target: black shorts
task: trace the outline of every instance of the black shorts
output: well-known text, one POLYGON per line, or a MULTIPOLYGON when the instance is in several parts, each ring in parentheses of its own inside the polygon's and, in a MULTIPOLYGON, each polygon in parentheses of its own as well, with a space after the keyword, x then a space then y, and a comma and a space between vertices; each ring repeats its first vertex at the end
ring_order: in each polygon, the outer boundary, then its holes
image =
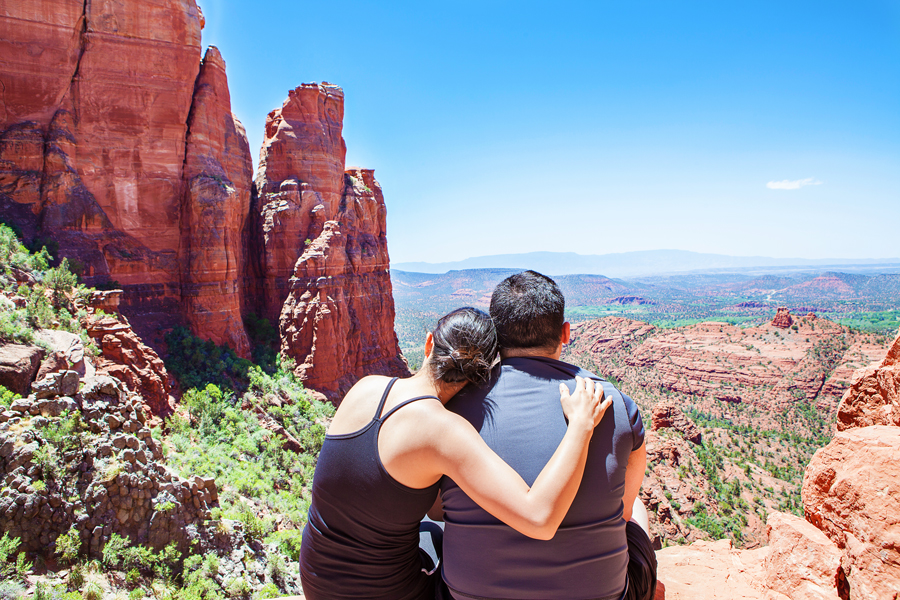
POLYGON ((636 523, 629 521, 626 525, 626 535, 628 547, 629 559, 627 570, 627 582, 625 592, 622 596, 623 600, 654 600, 657 583, 657 562, 652 543, 647 533, 636 523))

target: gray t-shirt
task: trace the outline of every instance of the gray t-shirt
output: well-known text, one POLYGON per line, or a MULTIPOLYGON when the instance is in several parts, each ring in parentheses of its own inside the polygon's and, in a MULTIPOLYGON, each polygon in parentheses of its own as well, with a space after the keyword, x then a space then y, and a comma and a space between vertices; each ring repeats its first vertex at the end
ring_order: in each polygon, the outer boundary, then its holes
POLYGON ((479 507, 447 476, 441 482, 445 522, 443 575, 455 598, 546 600, 618 599, 623 591, 628 560, 623 504, 625 473, 629 455, 644 443, 644 426, 636 404, 609 383, 573 365, 547 358, 510 358, 494 369, 490 382, 482 388, 467 387, 447 404, 447 408, 470 421, 490 447, 531 485, 556 450, 568 427, 559 400, 559 382, 564 382, 574 391, 575 375, 602 381, 605 395, 614 401, 592 436, 583 480, 571 507, 552 541, 533 540, 510 528, 479 507))

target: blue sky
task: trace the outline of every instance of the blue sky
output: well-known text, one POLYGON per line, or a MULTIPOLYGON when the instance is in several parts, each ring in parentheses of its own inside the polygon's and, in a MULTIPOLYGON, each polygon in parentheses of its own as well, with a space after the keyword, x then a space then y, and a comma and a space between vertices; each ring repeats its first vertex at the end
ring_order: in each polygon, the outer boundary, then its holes
POLYGON ((388 204, 388 239, 392 260, 441 262, 488 254, 551 250, 592 254, 668 248, 737 255, 814 258, 897 257, 900 250, 900 2, 599 2, 308 2, 199 0, 207 21, 202 43, 217 45, 226 59, 234 111, 246 126, 254 157, 259 151, 265 117, 299 83, 326 80, 344 87, 347 164, 374 168, 388 204))

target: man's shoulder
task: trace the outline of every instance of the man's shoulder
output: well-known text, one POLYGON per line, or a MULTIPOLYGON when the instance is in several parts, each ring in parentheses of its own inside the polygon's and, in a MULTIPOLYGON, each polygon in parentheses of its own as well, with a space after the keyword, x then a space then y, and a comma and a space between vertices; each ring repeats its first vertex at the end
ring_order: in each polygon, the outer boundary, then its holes
POLYGON ((576 365, 548 357, 513 357, 505 359, 501 362, 501 377, 513 377, 520 373, 545 378, 563 380, 574 379, 576 376, 604 381, 605 379, 576 365))

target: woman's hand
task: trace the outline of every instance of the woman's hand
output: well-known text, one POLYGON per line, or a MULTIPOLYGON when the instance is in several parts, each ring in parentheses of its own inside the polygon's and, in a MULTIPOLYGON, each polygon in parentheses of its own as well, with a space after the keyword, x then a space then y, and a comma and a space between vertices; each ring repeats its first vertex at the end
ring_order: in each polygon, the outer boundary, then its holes
POLYGON ((565 415, 569 422, 569 426, 575 425, 584 427, 592 430, 602 419, 612 400, 604 398, 603 385, 591 379, 586 379, 576 376, 576 386, 574 392, 570 394, 568 388, 564 383, 560 383, 560 400, 565 415))

